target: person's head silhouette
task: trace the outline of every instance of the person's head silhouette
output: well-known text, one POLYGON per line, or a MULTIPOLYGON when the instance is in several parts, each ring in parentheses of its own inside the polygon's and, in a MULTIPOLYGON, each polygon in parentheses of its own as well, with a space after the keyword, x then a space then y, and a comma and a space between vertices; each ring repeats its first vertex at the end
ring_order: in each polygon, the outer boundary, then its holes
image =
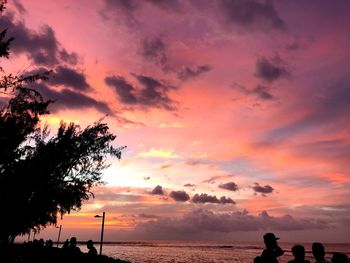
POLYGON ((284 252, 278 245, 277 242, 278 238, 273 234, 275 233, 266 233, 263 237, 266 248, 263 251, 261 255, 261 261, 263 262, 274 263, 278 263, 278 262, 277 258, 285 253, 284 252))
POLYGON ((70 240, 70 242, 69 242, 71 247, 75 247, 77 243, 76 237, 72 237, 70 240))
POLYGON ((325 250, 324 246, 320 243, 319 243, 316 242, 312 244, 312 251, 313 255, 316 260, 316 261, 320 261, 324 260, 325 256, 325 250))
POLYGON ((92 240, 88 240, 87 243, 87 248, 89 249, 88 254, 88 255, 93 256, 97 256, 97 251, 95 247, 94 248, 94 244, 92 240))
POLYGON ((292 253, 296 260, 301 260, 301 261, 305 259, 305 250, 303 246, 299 245, 296 245, 292 247, 292 253))
POLYGON ((348 263, 348 258, 346 254, 342 253, 334 253, 331 261, 333 263, 348 263))
POLYGON ((94 247, 93 241, 92 240, 88 240, 87 243, 87 248, 90 249, 93 247, 94 247))
POLYGON ((278 238, 273 234, 275 233, 267 233, 262 237, 264 238, 264 242, 267 248, 268 247, 273 247, 277 246, 277 240, 280 238, 278 238))

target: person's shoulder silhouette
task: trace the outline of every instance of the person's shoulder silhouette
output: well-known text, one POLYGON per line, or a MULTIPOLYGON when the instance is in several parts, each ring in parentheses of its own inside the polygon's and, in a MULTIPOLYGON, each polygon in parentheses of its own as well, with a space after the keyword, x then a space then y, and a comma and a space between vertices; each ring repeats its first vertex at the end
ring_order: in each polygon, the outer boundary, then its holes
POLYGON ((66 241, 63 243, 62 248, 63 250, 67 250, 69 246, 69 241, 67 238, 66 241))
POLYGON ((92 240, 88 240, 87 243, 87 248, 89 249, 87 254, 90 256, 97 256, 97 251, 92 240))
POLYGON ((81 252, 80 248, 78 247, 77 246, 77 242, 76 237, 72 237, 70 240, 68 249, 69 253, 74 254, 80 254, 81 252))
POLYGON ((263 251, 261 255, 261 260, 262 262, 273 263, 278 263, 278 257, 284 254, 283 250, 278 246, 277 241, 280 238, 278 238, 273 234, 275 233, 267 233, 262 237, 264 238, 264 242, 266 247, 263 251))

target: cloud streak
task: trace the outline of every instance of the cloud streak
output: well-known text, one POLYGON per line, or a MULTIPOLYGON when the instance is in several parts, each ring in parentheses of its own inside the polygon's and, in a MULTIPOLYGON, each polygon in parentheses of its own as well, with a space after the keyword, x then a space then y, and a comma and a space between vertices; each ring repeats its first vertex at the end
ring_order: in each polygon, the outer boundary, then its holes
POLYGON ((15 17, 10 13, 0 16, 0 23, 4 28, 9 28, 8 33, 11 36, 15 38, 11 46, 12 53, 23 53, 37 65, 53 66, 62 62, 68 63, 73 65, 77 63, 78 58, 76 53, 70 53, 64 48, 60 44, 57 39, 53 28, 47 25, 42 26, 39 31, 35 31, 28 28, 26 26, 22 21, 15 21, 15 17))
POLYGON ((170 236, 179 235, 183 237, 196 233, 213 232, 227 233, 241 231, 259 231, 268 229, 274 231, 291 231, 317 229, 325 229, 329 227, 326 222, 309 218, 304 218, 296 219, 289 215, 277 217, 270 216, 266 211, 257 216, 252 215, 245 211, 241 212, 216 213, 212 211, 202 209, 198 209, 188 213, 182 217, 178 218, 162 217, 155 221, 144 223, 137 226, 135 231, 140 231, 148 233, 162 233, 166 236, 170 236))
POLYGON ((231 198, 223 196, 219 199, 215 196, 208 195, 208 194, 203 193, 201 194, 196 194, 192 197, 191 201, 194 203, 207 203, 224 204, 235 204, 235 203, 231 198))
POLYGON ((108 86, 113 87, 122 103, 131 106, 138 106, 148 108, 162 108, 169 111, 173 111, 176 110, 176 102, 169 97, 169 91, 175 89, 175 87, 156 79, 149 76, 132 74, 137 81, 141 88, 130 83, 124 78, 120 76, 108 76, 105 78, 105 82, 108 86))

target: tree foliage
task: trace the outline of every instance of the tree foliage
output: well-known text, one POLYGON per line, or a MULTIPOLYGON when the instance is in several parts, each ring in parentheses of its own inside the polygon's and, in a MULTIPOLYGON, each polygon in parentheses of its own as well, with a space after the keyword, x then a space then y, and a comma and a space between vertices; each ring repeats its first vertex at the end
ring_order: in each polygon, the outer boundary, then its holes
MULTIPOLYGON (((40 75, 22 76, 3 75, 0 80, 0 93, 8 99, 7 105, 0 110, 0 207, 1 211, 0 222, 0 241, 12 242, 17 235, 28 233, 32 229, 37 230, 57 222, 57 217, 81 208, 82 202, 92 196, 91 188, 101 182, 102 171, 106 166, 106 159, 109 154, 120 159, 122 147, 113 147, 112 143, 116 136, 110 132, 107 124, 99 121, 83 129, 74 123, 67 124, 62 122, 55 135, 50 135, 48 127, 40 128, 40 117, 49 113, 48 106, 53 101, 45 100, 38 91, 28 87, 29 82, 46 81, 49 72, 40 75)), ((9 49, 12 38, 6 38, 6 29, 0 33, 0 57, 7 58, 9 54, 9 49)), ((0 11, 4 10, 4 5, 0 3, 0 11)))

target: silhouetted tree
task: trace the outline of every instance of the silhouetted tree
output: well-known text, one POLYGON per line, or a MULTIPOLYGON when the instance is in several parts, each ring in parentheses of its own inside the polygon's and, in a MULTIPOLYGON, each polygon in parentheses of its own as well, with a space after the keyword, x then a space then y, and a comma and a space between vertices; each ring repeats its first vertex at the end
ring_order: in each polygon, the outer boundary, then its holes
MULTIPOLYGON (((39 75, 23 76, 3 75, 0 80, 0 92, 8 99, 7 105, 0 110, 0 233, 0 242, 13 242, 17 235, 28 233, 31 229, 38 230, 50 224, 55 224, 58 216, 81 208, 82 202, 92 196, 91 187, 100 183, 102 170, 106 167, 106 156, 111 155, 120 158, 122 147, 114 147, 110 145, 116 136, 110 132, 107 124, 99 121, 84 129, 73 123, 67 124, 62 122, 56 134, 52 136, 49 134, 48 127, 40 128, 40 117, 49 113, 48 106, 52 101, 46 100, 35 90, 28 87, 28 83, 46 80, 49 72, 39 75)), ((0 33, 0 57, 8 57, 11 38, 6 40, 6 29, 0 33)), ((0 12, 5 8, 3 2, 0 6, 0 12)))
MULTIPOLYGON (((3 29, 0 33, 0 57, 8 57, 9 55, 9 50, 10 42, 14 39, 12 38, 6 39, 6 37, 7 29, 3 29)), ((0 13, 2 13, 3 12, 5 8, 5 4, 6 2, 2 0, 0 0, 0 13)))

